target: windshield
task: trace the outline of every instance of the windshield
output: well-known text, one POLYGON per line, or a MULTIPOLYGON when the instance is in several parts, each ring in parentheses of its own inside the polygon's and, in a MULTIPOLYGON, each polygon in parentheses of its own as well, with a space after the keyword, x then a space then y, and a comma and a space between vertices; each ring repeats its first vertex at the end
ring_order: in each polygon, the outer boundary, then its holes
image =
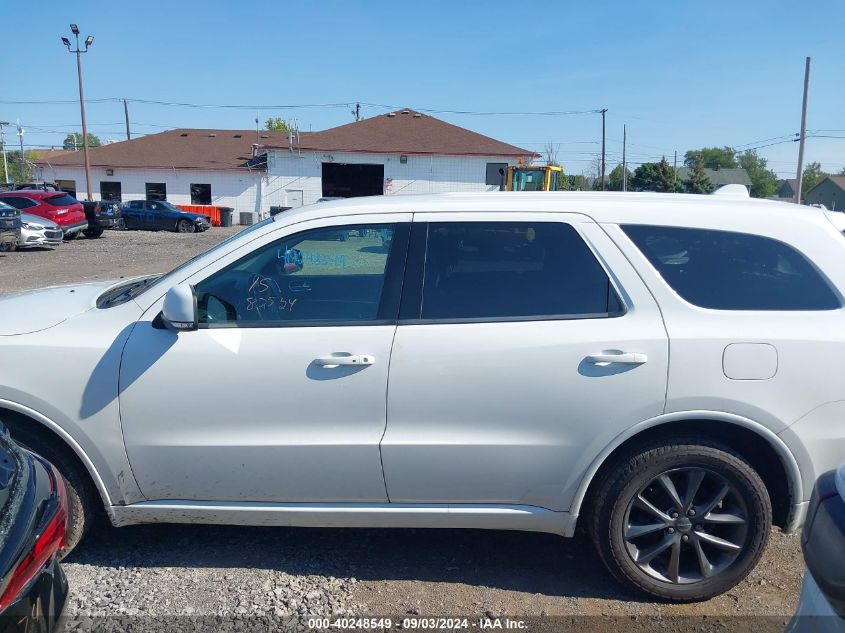
POLYGON ((545 175, 543 169, 518 169, 514 171, 513 180, 513 191, 544 191, 544 181, 545 175))
POLYGON ((53 206, 67 206, 77 204, 78 201, 67 193, 62 193, 52 196, 46 197, 45 199, 47 203, 53 206))
POLYGON ((184 269, 199 259, 223 249, 232 242, 245 236, 273 222, 273 218, 267 218, 231 236, 205 251, 186 261, 165 274, 152 276, 130 282, 126 284, 113 288, 100 296, 97 301, 97 308, 109 308, 123 303, 140 295, 153 286, 165 277, 175 274, 184 269))

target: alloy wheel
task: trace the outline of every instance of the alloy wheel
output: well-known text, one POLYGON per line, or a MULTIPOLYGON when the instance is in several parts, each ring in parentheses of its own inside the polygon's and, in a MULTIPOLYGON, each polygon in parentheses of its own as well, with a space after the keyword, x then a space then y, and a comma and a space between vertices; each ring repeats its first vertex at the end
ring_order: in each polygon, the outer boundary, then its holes
POLYGON ((748 510, 745 501, 732 483, 723 476, 707 468, 689 467, 669 470, 659 474, 638 490, 627 506, 623 523, 625 548, 638 568, 653 578, 673 584, 688 584, 710 579, 728 569, 740 557, 748 535, 748 510))

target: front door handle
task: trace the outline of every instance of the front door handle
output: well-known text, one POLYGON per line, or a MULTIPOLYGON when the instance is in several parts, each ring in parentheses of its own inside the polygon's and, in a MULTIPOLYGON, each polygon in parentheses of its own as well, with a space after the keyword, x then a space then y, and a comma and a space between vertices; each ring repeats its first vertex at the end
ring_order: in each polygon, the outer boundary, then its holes
POLYGON ((604 353, 590 355, 585 359, 590 363, 598 365, 621 364, 637 365, 646 363, 648 359, 647 355, 643 353, 609 352, 602 352, 604 353))
POLYGON ((289 285, 289 290, 292 292, 305 292, 311 290, 311 286, 306 282, 299 283, 291 282, 289 285))
POLYGON ((315 359, 314 364, 327 368, 334 368, 340 366, 364 366, 373 365, 375 361, 375 357, 371 355, 364 355, 341 354, 337 355, 332 355, 315 359))

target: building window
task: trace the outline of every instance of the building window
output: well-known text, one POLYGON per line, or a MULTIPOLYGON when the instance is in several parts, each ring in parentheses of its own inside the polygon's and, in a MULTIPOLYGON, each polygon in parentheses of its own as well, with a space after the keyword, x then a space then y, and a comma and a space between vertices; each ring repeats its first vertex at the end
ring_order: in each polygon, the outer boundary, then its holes
POLYGON ((100 184, 100 193, 102 201, 122 201, 121 182, 101 181, 100 184))
POLYGON ((147 200, 166 200, 167 195, 166 188, 166 183, 145 183, 146 197, 147 200))
POLYGON ((508 163, 487 163, 486 168, 486 177, 485 184, 487 185, 500 186, 506 183, 507 171, 508 163))
POLYGON ((55 183, 56 187, 60 190, 71 195, 72 197, 76 197, 77 191, 76 184, 76 180, 56 180, 55 183))
POLYGON ((211 184, 190 184, 191 204, 196 205, 211 205, 211 184))

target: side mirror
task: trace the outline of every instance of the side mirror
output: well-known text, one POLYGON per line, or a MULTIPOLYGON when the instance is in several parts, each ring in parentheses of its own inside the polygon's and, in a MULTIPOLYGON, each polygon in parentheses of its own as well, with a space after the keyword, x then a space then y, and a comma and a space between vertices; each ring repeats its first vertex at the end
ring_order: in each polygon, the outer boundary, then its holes
POLYGON ((166 294, 161 316, 166 326, 174 330, 185 331, 196 330, 198 326, 198 314, 196 293, 191 285, 183 283, 170 288, 166 294))

